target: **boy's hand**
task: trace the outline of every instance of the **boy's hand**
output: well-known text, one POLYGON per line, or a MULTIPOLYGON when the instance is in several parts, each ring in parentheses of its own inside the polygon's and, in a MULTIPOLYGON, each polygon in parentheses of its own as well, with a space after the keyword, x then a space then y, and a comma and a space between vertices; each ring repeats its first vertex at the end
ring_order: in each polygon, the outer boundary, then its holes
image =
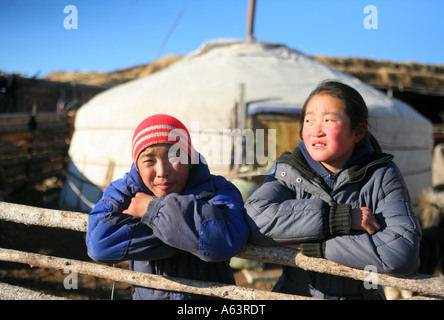
POLYGON ((352 230, 361 230, 365 231, 371 235, 375 233, 380 230, 380 227, 376 220, 374 215, 368 207, 363 207, 359 208, 351 209, 351 218, 352 230))
POLYGON ((145 213, 150 202, 154 197, 150 195, 144 193, 138 192, 131 200, 131 202, 128 208, 122 212, 126 214, 141 218, 145 213))

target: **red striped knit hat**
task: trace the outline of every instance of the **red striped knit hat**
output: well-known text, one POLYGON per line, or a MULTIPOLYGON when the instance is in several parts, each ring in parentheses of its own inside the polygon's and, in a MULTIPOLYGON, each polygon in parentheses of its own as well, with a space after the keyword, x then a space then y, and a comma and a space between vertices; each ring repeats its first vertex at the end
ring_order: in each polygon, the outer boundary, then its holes
POLYGON ((140 123, 133 134, 132 145, 132 158, 135 164, 136 164, 139 155, 145 148, 154 144, 163 143, 175 144, 178 143, 180 148, 184 149, 192 159, 192 163, 194 163, 194 150, 191 142, 191 138, 187 129, 182 122, 172 116, 164 114, 157 114, 147 118, 140 123))

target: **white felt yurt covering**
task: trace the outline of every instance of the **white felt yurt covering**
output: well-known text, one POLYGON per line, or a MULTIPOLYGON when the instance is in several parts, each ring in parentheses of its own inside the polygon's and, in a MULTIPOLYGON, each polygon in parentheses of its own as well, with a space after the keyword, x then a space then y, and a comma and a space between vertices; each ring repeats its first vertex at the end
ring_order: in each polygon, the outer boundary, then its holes
MULTIPOLYGON (((239 100, 240 84, 244 85, 244 102, 263 101, 262 105, 251 103, 249 113, 275 110, 292 114, 300 110, 309 93, 324 79, 335 79, 351 85, 362 94, 369 108, 371 119, 371 128, 386 153, 392 153, 406 180, 413 199, 417 198, 421 190, 431 185, 432 139, 432 124, 408 105, 398 100, 391 98, 351 76, 335 70, 283 45, 260 42, 248 42, 233 40, 220 40, 206 43, 199 49, 172 65, 149 76, 119 85, 97 95, 77 111, 75 129, 69 151, 70 160, 67 178, 60 202, 62 208, 87 212, 100 197, 104 187, 111 181, 120 177, 131 168, 130 148, 132 133, 141 120, 154 113, 167 113, 179 118, 189 129, 196 149, 204 154, 213 173, 224 174, 225 168, 205 154, 205 141, 209 141, 208 135, 219 135, 223 130, 232 128, 234 102, 239 100)), ((230 150, 224 146, 222 151, 230 154, 230 150)))

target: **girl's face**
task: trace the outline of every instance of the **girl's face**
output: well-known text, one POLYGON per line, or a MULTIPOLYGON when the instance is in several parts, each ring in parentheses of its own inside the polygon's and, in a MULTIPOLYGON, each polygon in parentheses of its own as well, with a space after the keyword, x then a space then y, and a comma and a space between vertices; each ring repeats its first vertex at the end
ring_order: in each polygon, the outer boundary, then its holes
POLYGON ((345 106, 343 101, 326 93, 322 92, 313 96, 309 101, 307 105, 302 132, 302 136, 306 147, 313 160, 321 162, 324 167, 331 172, 335 173, 342 169, 345 164, 352 154, 355 144, 361 140, 365 132, 365 124, 361 124, 357 129, 352 131, 350 118, 345 111, 345 106))

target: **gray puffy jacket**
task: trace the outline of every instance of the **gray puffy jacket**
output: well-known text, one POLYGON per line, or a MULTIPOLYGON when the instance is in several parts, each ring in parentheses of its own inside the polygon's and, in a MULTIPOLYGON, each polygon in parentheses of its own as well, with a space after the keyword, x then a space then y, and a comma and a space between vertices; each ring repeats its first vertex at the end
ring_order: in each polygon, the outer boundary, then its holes
MULTIPOLYGON (((340 172, 333 189, 329 190, 323 180, 310 166, 298 146, 292 153, 285 153, 277 159, 263 184, 246 202, 247 217, 250 228, 250 243, 261 246, 272 246, 291 243, 301 243, 302 253, 307 256, 322 257, 347 266, 362 269, 369 267, 371 271, 403 276, 416 272, 419 266, 419 243, 421 235, 419 224, 412 208, 406 186, 398 167, 392 162, 393 156, 386 154, 378 154, 362 157, 340 172), (382 229, 372 236, 363 231, 351 231, 350 210, 359 207, 370 207, 382 229)), ((342 299, 377 299, 383 297, 380 288, 368 290, 361 281, 308 271, 291 267, 284 267, 282 275, 273 291, 323 298, 342 299)))

